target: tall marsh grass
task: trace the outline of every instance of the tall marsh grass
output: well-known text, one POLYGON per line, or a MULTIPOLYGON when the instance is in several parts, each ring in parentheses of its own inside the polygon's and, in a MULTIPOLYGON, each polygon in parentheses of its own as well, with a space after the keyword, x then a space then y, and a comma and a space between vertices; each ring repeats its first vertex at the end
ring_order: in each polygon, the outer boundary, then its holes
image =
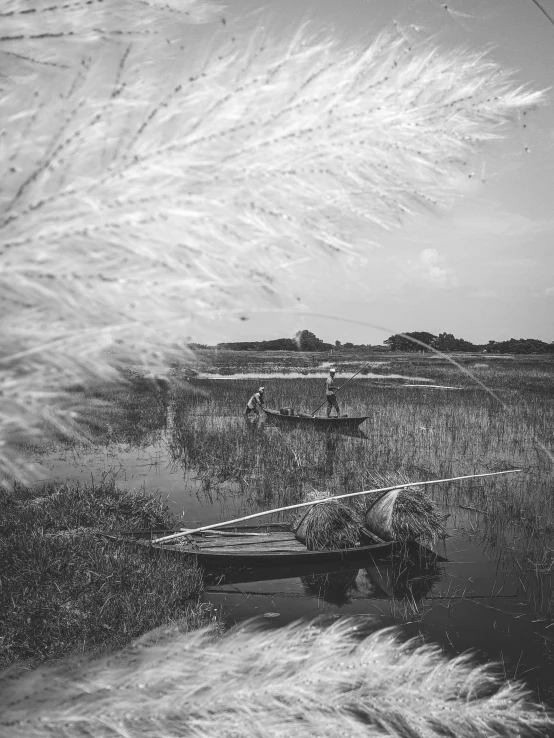
MULTIPOLYGON (((522 372, 517 363, 496 372, 496 381, 510 392, 509 409, 500 408, 485 392, 468 387, 452 390, 381 386, 365 379, 349 383, 341 402, 348 414, 370 414, 363 426, 367 439, 299 430, 247 426, 242 417, 242 402, 253 385, 247 380, 191 381, 201 392, 174 399, 174 424, 167 440, 175 466, 197 471, 209 499, 234 500, 233 516, 299 502, 315 489, 324 494, 339 494, 384 486, 375 481, 380 477, 417 481, 520 467, 523 473, 424 488, 442 514, 449 514, 448 528, 481 544, 521 581, 520 596, 538 616, 550 618, 554 615, 554 596, 550 578, 554 567, 554 510, 551 462, 536 443, 537 437, 548 445, 554 423, 554 405, 541 377, 521 393, 513 390, 522 372)), ((292 406, 305 410, 315 409, 323 394, 322 379, 265 379, 267 403, 275 407, 292 406)), ((454 371, 451 367, 445 381, 451 384, 454 371)), ((548 361, 541 370, 552 376, 548 361)), ((426 361, 431 370, 436 362, 426 361)))
POLYGON ((93 650, 105 652, 121 647, 146 631, 169 621, 181 620, 191 628, 205 623, 203 610, 196 602, 202 583, 200 571, 190 561, 145 550, 99 537, 97 531, 163 530, 178 524, 165 505, 149 495, 124 492, 110 483, 82 486, 52 484, 30 488, 17 485, 10 491, 0 489, 0 619, 2 630, 0 641, 0 667, 27 660, 27 665, 58 658, 70 653, 89 653, 93 650))
POLYGON ((65 392, 66 386, 119 379, 118 370, 131 362, 156 371, 164 368, 176 344, 184 352, 193 317, 211 311, 293 298, 282 266, 299 254, 320 257, 363 251, 369 229, 394 227, 416 209, 447 205, 461 189, 467 162, 522 112, 543 101, 542 94, 516 86, 508 74, 482 54, 411 46, 400 37, 382 34, 366 44, 344 48, 330 35, 302 28, 281 39, 264 30, 230 36, 220 24, 186 35, 186 23, 221 18, 204 2, 119 2, 31 3, 13 0, 0 16, 7 29, 0 41, 0 52, 13 71, 3 81, 3 115, 0 210, 1 372, 3 407, 0 417, 0 473, 5 477, 21 476, 27 462, 18 442, 45 431, 87 435, 79 423, 77 398, 65 392))

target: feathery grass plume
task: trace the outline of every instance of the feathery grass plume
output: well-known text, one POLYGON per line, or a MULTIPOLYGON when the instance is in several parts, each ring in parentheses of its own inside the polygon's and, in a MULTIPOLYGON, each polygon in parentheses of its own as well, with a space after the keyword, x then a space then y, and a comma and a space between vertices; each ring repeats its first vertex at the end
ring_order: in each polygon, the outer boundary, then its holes
POLYGON ((76 55, 97 51, 97 46, 103 46, 104 52, 117 41, 157 40, 161 43, 178 41, 185 25, 206 23, 222 17, 223 5, 212 0, 72 0, 5 0, 0 11, 0 56, 5 77, 17 74, 18 80, 37 71, 43 72, 71 70, 76 55))
MULTIPOLYGON (((329 501, 329 502, 298 510, 292 521, 292 528, 298 540, 305 544, 308 549, 318 551, 353 547, 359 539, 359 532, 362 521, 355 513, 352 508, 340 501, 329 501)), ((324 492, 313 490, 304 495, 302 502, 309 502, 323 499, 330 496, 324 492)))
MULTIPOLYGON (((140 2, 140 22, 150 30, 127 45, 115 35, 109 50, 93 45, 83 60, 79 43, 63 59, 71 68, 62 74, 38 70, 33 82, 16 75, 4 85, 0 209, 1 377, 4 405, 0 419, 0 476, 18 475, 23 463, 15 442, 47 427, 73 434, 79 432, 71 400, 62 390, 68 384, 117 379, 120 366, 135 363, 157 371, 166 364, 168 347, 185 344, 190 322, 198 313, 290 297, 290 289, 278 269, 297 255, 362 251, 371 225, 389 229, 415 208, 447 204, 459 188, 465 162, 522 110, 541 102, 543 95, 514 86, 507 74, 481 54, 414 49, 398 36, 382 35, 365 47, 341 48, 330 36, 310 34, 305 27, 284 40, 263 32, 207 49, 204 39, 159 44, 160 5, 140 2)), ((85 30, 96 26, 85 14, 99 12, 97 2, 64 4, 85 30)))
POLYGON ((398 484, 399 488, 385 493, 377 492, 353 499, 358 512, 363 518, 367 528, 385 540, 393 540, 402 542, 415 541, 424 541, 432 543, 447 536, 444 523, 447 516, 443 515, 434 501, 427 496, 421 486, 402 488, 402 484, 411 482, 403 472, 392 472, 381 474, 375 472, 370 475, 371 479, 370 484, 386 487, 398 484))
POLYGON ((475 666, 467 655, 448 660, 435 647, 417 641, 401 642, 394 628, 367 634, 368 620, 342 619, 325 628, 314 623, 296 623, 280 629, 264 630, 253 622, 234 629, 216 642, 212 633, 206 629, 172 638, 155 633, 120 655, 88 666, 42 671, 4 685, 0 711, 0 735, 11 738, 46 738, 50 736, 108 738, 119 736, 149 738, 167 736, 276 737, 310 737, 437 738, 441 736, 476 738, 544 736, 554 727, 553 715, 532 701, 519 683, 501 683, 490 667, 475 666))

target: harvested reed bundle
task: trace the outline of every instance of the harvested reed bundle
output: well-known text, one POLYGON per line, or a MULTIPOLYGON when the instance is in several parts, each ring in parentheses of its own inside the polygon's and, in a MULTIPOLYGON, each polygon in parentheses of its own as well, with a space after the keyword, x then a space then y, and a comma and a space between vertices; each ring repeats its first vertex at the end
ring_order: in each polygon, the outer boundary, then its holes
POLYGON ((367 528, 385 540, 391 540, 408 542, 417 540, 432 542, 447 535, 444 526, 445 517, 440 511, 436 503, 427 496, 421 486, 402 488, 402 484, 409 483, 409 479, 400 472, 386 474, 373 474, 370 483, 388 487, 399 482, 399 488, 385 493, 376 492, 357 498, 356 508, 362 515, 367 528))
POLYGON ((171 736, 255 738, 337 738, 438 738, 445 735, 460 738, 509 738, 547 735, 554 727, 554 716, 535 703, 517 682, 502 683, 490 667, 475 666, 467 655, 448 660, 437 647, 414 641, 401 643, 396 628, 366 634, 372 620, 342 619, 327 628, 311 623, 295 623, 281 629, 264 630, 252 622, 235 629, 216 642, 208 629, 156 642, 156 632, 117 658, 112 657, 88 666, 36 672, 5 685, 0 701, 0 737, 5 738, 117 738, 167 738, 171 736))
MULTIPOLYGON (((306 509, 300 509, 293 519, 292 528, 298 540, 305 544, 309 550, 324 550, 346 548, 354 546, 358 540, 361 520, 354 510, 340 501, 330 501, 326 503, 315 505, 306 509)), ((303 502, 308 502, 323 499, 329 495, 324 492, 313 490, 304 496, 303 502)))

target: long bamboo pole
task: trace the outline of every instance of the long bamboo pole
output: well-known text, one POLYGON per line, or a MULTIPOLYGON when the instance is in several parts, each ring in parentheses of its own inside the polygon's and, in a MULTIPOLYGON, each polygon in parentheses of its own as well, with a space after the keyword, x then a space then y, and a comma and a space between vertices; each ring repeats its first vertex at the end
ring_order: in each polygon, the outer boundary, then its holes
POLYGON ((184 529, 179 532, 153 540, 152 543, 161 543, 192 534, 214 529, 237 523, 275 513, 321 504, 331 501, 341 499, 377 492, 384 492, 414 486, 422 486, 441 483, 448 482, 521 472, 521 469, 513 469, 504 471, 461 476, 453 478, 415 482, 406 484, 398 484, 388 487, 379 488, 353 493, 344 494, 313 501, 301 503, 260 512, 252 514, 225 522, 212 524, 194 529, 184 529))
MULTIPOLYGON (((337 388, 337 392, 338 392, 345 386, 366 367, 373 362, 371 361, 370 361, 365 364, 353 375, 343 384, 339 387, 337 388)), ((325 401, 313 411, 311 415, 312 415, 312 418, 318 410, 325 405, 325 401)))

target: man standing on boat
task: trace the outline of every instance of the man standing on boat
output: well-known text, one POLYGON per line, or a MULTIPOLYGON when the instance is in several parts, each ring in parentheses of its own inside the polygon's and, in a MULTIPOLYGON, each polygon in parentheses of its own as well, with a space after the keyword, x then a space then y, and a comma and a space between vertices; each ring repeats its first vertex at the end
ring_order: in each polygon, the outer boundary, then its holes
POLYGON ((339 417, 340 413, 339 407, 336 396, 336 392, 339 388, 334 384, 335 376, 335 369, 331 367, 330 371, 329 376, 326 381, 327 416, 330 417, 332 409, 334 408, 336 412, 336 416, 339 417))
POLYGON ((262 385, 257 392, 253 394, 246 405, 245 416, 247 416, 253 413, 259 416, 259 407, 263 408, 264 402, 264 393, 265 389, 262 385))

